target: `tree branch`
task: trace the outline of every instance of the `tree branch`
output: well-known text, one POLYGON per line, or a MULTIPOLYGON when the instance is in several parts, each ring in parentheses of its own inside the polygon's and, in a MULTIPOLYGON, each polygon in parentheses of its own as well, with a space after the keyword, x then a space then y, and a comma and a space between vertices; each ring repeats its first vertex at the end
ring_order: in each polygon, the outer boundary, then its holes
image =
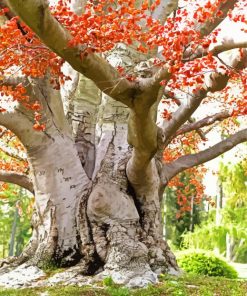
POLYGON ((145 97, 137 98, 137 102, 134 102, 136 108, 130 112, 128 124, 128 140, 129 144, 133 146, 133 150, 132 155, 127 165, 127 173, 128 179, 135 190, 137 194, 146 190, 143 184, 143 179, 147 180, 146 181, 145 185, 149 184, 151 186, 154 181, 156 174, 156 167, 152 161, 152 159, 157 151, 158 147, 158 129, 156 123, 156 112, 157 106, 154 104, 150 106, 148 105, 143 108, 142 102, 155 97, 157 102, 162 98, 163 88, 160 88, 159 92, 155 93, 147 93, 145 97))
MULTIPOLYGON (((218 11, 222 11, 223 14, 219 17, 215 17, 199 25, 199 28, 196 30, 199 30, 201 37, 204 37, 208 35, 222 22, 223 22, 227 15, 229 11, 229 10, 233 9, 238 0, 225 0, 227 1, 222 1, 218 9, 215 13, 216 15, 218 11)), ((184 52, 183 59, 184 62, 193 60, 199 57, 201 57, 208 54, 209 50, 210 49, 205 49, 202 47, 197 47, 199 48, 195 52, 191 52, 190 47, 184 52)), ((225 51, 225 49, 220 49, 223 50, 219 52, 215 51, 215 55, 218 53, 225 51)), ((211 48, 210 51, 212 51, 211 48)), ((233 48, 228 48, 231 49, 233 48)))
MULTIPOLYGON (((201 132, 203 131, 199 129, 196 131, 202 140, 206 140, 206 138, 203 132, 201 132)), ((176 106, 181 106, 182 104, 181 100, 179 98, 175 98, 174 95, 172 98, 175 102, 178 105, 176 106)), ((189 123, 193 123, 196 121, 191 117, 189 117, 188 120, 189 123)), ((166 91, 166 95, 164 95, 168 98, 171 98, 170 93, 169 91, 166 91)), ((160 128, 161 132, 162 134, 162 128, 160 128)), ((176 137, 176 134, 175 135, 176 137)))
MULTIPOLYGON (((196 110, 200 105, 202 101, 207 95, 208 92, 215 92, 224 89, 228 82, 229 78, 225 73, 218 73, 214 72, 210 74, 205 80, 204 84, 195 94, 191 95, 192 94, 187 94, 186 103, 180 106, 172 115, 172 119, 164 124, 163 131, 163 136, 166 146, 169 142, 169 139, 176 133, 180 126, 184 124, 196 110)), ((246 67, 247 59, 247 55, 245 50, 242 56, 239 52, 232 55, 227 55, 224 59, 225 64, 233 68, 238 69, 242 69, 246 67)))
POLYGON ((230 150, 237 145, 246 141, 247 141, 247 129, 243 129, 245 130, 240 131, 235 134, 230 136, 226 139, 207 149, 198 153, 183 156, 172 162, 163 165, 163 178, 166 183, 179 173, 187 169, 204 163, 215 158, 220 155, 230 150))
POLYGON ((28 190, 32 193, 34 192, 32 181, 30 179, 27 175, 22 174, 15 172, 11 172, 0 170, 0 181, 3 182, 12 183, 20 186, 28 190))
POLYGON ((199 121, 188 124, 186 124, 179 129, 176 133, 176 136, 182 134, 195 130, 197 130, 201 128, 212 124, 216 122, 217 121, 222 121, 225 119, 230 117, 231 115, 229 112, 225 111, 223 111, 207 117, 200 120, 199 121))
MULTIPOLYGON (((171 76, 171 73, 167 70, 170 68, 166 65, 165 65, 160 68, 157 69, 157 70, 152 77, 139 80, 139 87, 142 92, 146 92, 150 91, 152 92, 155 90, 159 90, 161 86, 160 83, 163 80, 169 80, 171 76)), ((153 104, 156 100, 156 97, 155 97, 153 102, 152 102, 153 104)), ((151 98, 152 97, 150 97, 149 102, 151 98)))
POLYGON ((186 62, 194 60, 197 58, 200 58, 207 55, 210 52, 213 56, 217 56, 217 55, 233 49, 242 48, 247 48, 247 40, 243 40, 236 42, 235 42, 232 40, 224 40, 224 43, 215 45, 214 47, 209 49, 205 49, 202 47, 198 47, 198 49, 193 53, 192 54, 185 53, 183 58, 183 62, 186 62))
POLYGON ((130 112, 128 126, 128 141, 130 145, 134 147, 133 151, 132 156, 128 164, 128 171, 133 171, 137 174, 144 172, 149 163, 155 154, 157 150, 157 127, 154 120, 154 114, 152 109, 149 109, 149 111, 141 115, 133 111, 130 112))
POLYGON ((217 45, 211 50, 210 51, 213 55, 217 55, 226 51, 238 48, 247 48, 247 40, 243 40, 240 42, 231 42, 231 40, 227 40, 229 41, 226 41, 222 44, 217 45))
POLYGON ((130 107, 132 103, 131 98, 135 90, 136 84, 127 80, 126 78, 121 77, 117 70, 113 67, 104 59, 98 55, 93 53, 89 53, 83 56, 80 54, 87 48, 77 47, 69 47, 68 45, 72 37, 68 31, 51 15, 48 2, 45 0, 28 0, 24 1, 18 0, 7 0, 8 4, 21 19, 32 29, 47 46, 70 64, 74 69, 93 81, 98 87, 102 91, 116 100, 121 102, 130 107))
POLYGON ((164 143, 168 144, 171 136, 176 133, 180 126, 186 122, 197 109, 200 105, 202 101, 206 96, 208 92, 204 89, 200 89, 202 90, 197 91, 197 93, 193 95, 188 94, 187 97, 187 103, 185 104, 181 104, 181 106, 172 114, 172 118, 170 121, 166 121, 162 129, 163 129, 163 133, 164 143))
MULTIPOLYGON (((159 147, 157 139, 158 135, 158 130, 154 123, 153 111, 150 108, 154 102, 151 99, 155 97, 157 101, 158 94, 154 96, 155 92, 149 95, 147 91, 144 95, 136 96, 133 103, 135 108, 130 114, 129 129, 129 135, 128 139, 130 144, 134 147, 131 159, 129 160, 127 168, 127 174, 131 184, 135 184, 134 188, 138 188, 137 183, 141 184, 146 172, 151 171, 150 162, 159 147)), ((181 126, 183 124, 187 121, 200 105, 202 101, 207 95, 208 92, 213 92, 221 90, 227 85, 229 78, 224 71, 220 73, 213 72, 206 75, 205 81, 201 88, 194 95, 188 94, 186 99, 186 103, 180 106, 177 111, 173 113, 171 120, 167 121, 163 131, 164 147, 168 144, 173 136, 181 126)), ((246 56, 241 56, 238 51, 238 54, 233 56, 228 55, 226 60, 229 65, 236 68, 240 67, 244 67, 246 58, 246 56)))
POLYGON ((201 34, 201 37, 207 36, 208 35, 225 19, 229 11, 230 10, 234 8, 234 5, 239 1, 237 0, 228 0, 224 1, 221 1, 221 3, 218 9, 215 13, 216 15, 218 11, 222 11, 223 14, 221 16, 217 17, 218 16, 214 17, 211 21, 211 19, 201 25, 199 30, 201 34))

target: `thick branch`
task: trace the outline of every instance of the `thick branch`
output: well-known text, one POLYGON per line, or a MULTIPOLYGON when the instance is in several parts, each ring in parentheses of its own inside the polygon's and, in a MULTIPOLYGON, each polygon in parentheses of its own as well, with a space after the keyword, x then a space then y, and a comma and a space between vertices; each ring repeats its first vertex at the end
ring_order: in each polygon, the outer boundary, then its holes
POLYGON ((176 133, 176 136, 182 134, 195 130, 197 130, 201 128, 212 124, 216 122, 217 121, 221 121, 225 119, 230 117, 231 115, 229 112, 225 111, 223 111, 207 117, 200 120, 199 121, 188 124, 186 124, 179 129, 176 133))
POLYGON ((226 51, 238 48, 247 48, 247 39, 237 42, 233 42, 235 41, 229 40, 225 41, 223 44, 219 44, 214 47, 210 52, 212 52, 212 54, 216 56, 217 55, 226 51))
POLYGON ((204 89, 200 89, 196 94, 192 95, 187 94, 189 95, 188 96, 186 104, 182 104, 172 115, 172 119, 165 124, 163 130, 163 134, 164 142, 167 143, 172 135, 175 134, 179 127, 187 121, 200 105, 202 101, 206 96, 208 92, 204 89))
POLYGON ((144 112, 140 112, 142 108, 142 104, 141 103, 143 98, 140 98, 139 103, 139 107, 137 103, 135 112, 131 111, 129 118, 128 127, 128 140, 129 144, 133 146, 133 150, 132 155, 127 165, 127 173, 128 179, 135 190, 137 195, 142 195, 142 192, 146 192, 157 182, 156 178, 157 174, 156 164, 152 160, 157 151, 158 147, 158 129, 156 124, 157 110, 157 103, 161 100, 163 92, 163 86, 158 93, 148 94, 148 96, 156 98, 156 104, 152 105, 152 107, 147 109, 145 107, 144 112))
POLYGON ((32 193, 34 192, 33 187, 33 185, 31 181, 27 175, 22 174, 15 172, 11 172, 0 170, 0 181, 3 182, 12 183, 20 186, 28 190, 32 193))
MULTIPOLYGON (((222 11, 223 14, 219 17, 215 17, 201 24, 198 29, 202 37, 209 35, 221 22, 223 22, 227 15, 229 11, 229 10, 233 9, 238 0, 229 0, 225 1, 222 1, 218 9, 215 13, 216 15, 218 11, 222 11)), ((187 49, 184 53, 183 59, 184 61, 193 60, 204 55, 208 54, 209 49, 205 49, 202 47, 197 47, 199 48, 195 52, 191 52, 190 48, 187 49)), ((228 49, 221 48, 217 49, 220 51, 218 52, 216 48, 215 46, 215 52, 214 54, 216 55, 221 52, 234 48, 236 48, 236 46, 228 49)))
MULTIPOLYGON (((171 74, 168 69, 169 69, 169 66, 165 65, 163 67, 159 68, 157 68, 157 70, 151 78, 140 79, 139 84, 140 90, 143 92, 149 92, 158 91, 160 88, 161 87, 160 82, 163 80, 169 80, 171 76, 171 74)), ((156 97, 152 95, 149 99, 150 102, 153 96, 153 98, 152 104, 156 101, 156 97)))
MULTIPOLYGON (((229 78, 226 74, 222 73, 214 73, 209 74, 208 78, 205 78, 205 82, 203 86, 195 94, 191 95, 192 94, 187 94, 186 103, 180 106, 172 115, 172 119, 165 124, 163 130, 163 137, 165 141, 165 145, 169 143, 169 139, 176 133, 180 126, 184 124, 196 110, 200 105, 202 101, 207 95, 208 92, 215 92, 224 89, 228 82, 229 78)), ((246 49, 241 56, 240 52, 235 52, 231 55, 227 55, 221 58, 223 62, 230 67, 237 69, 242 69, 246 67, 247 59, 246 49)))
POLYGON ((167 182, 176 175, 181 172, 187 169, 204 163, 215 158, 220 155, 230 150, 237 145, 246 141, 247 141, 247 129, 243 129, 245 130, 240 131, 215 145, 205 150, 195 154, 187 155, 183 156, 172 162, 167 164, 164 164, 163 169, 163 177, 166 183, 167 182))
POLYGON ((149 163, 155 154, 157 150, 157 127, 155 123, 154 118, 153 110, 151 108, 148 113, 141 115, 133 111, 130 113, 128 125, 128 141, 130 145, 134 147, 133 151, 132 156, 128 164, 129 170, 133 171, 137 174, 144 172, 149 163))
POLYGON ((127 172, 128 178, 136 190, 139 185, 143 185, 143 178, 145 178, 153 174, 154 166, 151 165, 151 161, 157 151, 158 147, 157 137, 158 133, 158 129, 156 124, 157 108, 157 104, 162 97, 163 92, 163 88, 159 88, 159 91, 151 91, 146 93, 145 96, 136 97, 134 104, 135 109, 130 112, 128 124, 128 143, 133 146, 133 150, 131 158, 128 163, 127 168, 127 172))
MULTIPOLYGON (((149 168, 149 164, 158 148, 157 135, 157 129, 154 124, 153 116, 150 107, 153 103, 151 98, 156 98, 157 101, 158 94, 154 96, 154 93, 149 96, 144 96, 136 97, 133 103, 135 107, 134 112, 131 112, 129 126, 129 143, 134 147, 132 156, 127 167, 127 172, 130 182, 133 184, 141 183, 145 174, 145 170, 149 168), (150 103, 146 105, 146 101, 150 103)), ((229 77, 222 73, 210 73, 207 78, 203 86, 193 95, 187 94, 186 103, 180 106, 176 112, 172 115, 172 119, 166 122, 163 132, 164 145, 167 145, 180 126, 186 122, 196 110, 207 95, 208 92, 213 92, 221 90, 225 87, 228 81, 229 77)), ((239 56, 236 56, 229 61, 229 65, 236 67, 242 62, 239 56)))
POLYGON ((217 17, 218 16, 214 17, 211 21, 211 19, 201 25, 200 29, 201 37, 206 36, 210 34, 226 17, 229 11, 230 10, 234 8, 234 5, 239 1, 237 0, 227 0, 225 1, 221 1, 221 3, 218 9, 215 13, 217 14, 218 11, 222 11, 223 13, 221 16, 217 17))
POLYGON ((185 52, 183 59, 184 62, 186 62, 194 60, 198 58, 200 58, 209 54, 209 51, 213 56, 217 56, 217 55, 233 49, 243 48, 247 48, 247 40, 243 40, 236 42, 235 41, 230 39, 231 40, 223 40, 225 41, 221 44, 219 44, 215 45, 212 49, 210 46, 210 49, 205 49, 202 47, 198 47, 198 48, 195 52, 191 54, 192 53, 185 52))
POLYGON ((61 25, 51 14, 47 0, 28 0, 24 1, 18 0, 8 0, 8 4, 15 12, 39 37, 49 48, 65 60, 77 71, 94 81, 98 88, 113 98, 131 107, 131 98, 133 94, 135 84, 120 76, 117 70, 113 67, 105 60, 98 55, 92 53, 82 56, 81 53, 87 48, 75 47, 68 47, 69 42, 72 38, 69 32, 64 28, 61 25))

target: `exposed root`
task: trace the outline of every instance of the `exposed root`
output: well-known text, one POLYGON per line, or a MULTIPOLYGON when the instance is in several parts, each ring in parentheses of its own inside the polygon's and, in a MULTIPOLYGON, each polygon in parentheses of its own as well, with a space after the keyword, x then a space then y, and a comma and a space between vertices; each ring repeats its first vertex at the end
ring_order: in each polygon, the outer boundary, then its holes
POLYGON ((149 263, 151 267, 152 270, 157 274, 165 273, 169 273, 170 270, 172 270, 174 274, 179 273, 179 269, 175 256, 170 249, 170 248, 165 240, 160 239, 153 242, 151 246, 148 245, 149 253, 149 263))
POLYGON ((29 265, 29 263, 25 263, 18 266, 18 267, 11 270, 5 271, 5 273, 4 274, 0 274, 0 286, 2 286, 6 288, 13 288, 28 287, 32 285, 34 281, 40 280, 46 276, 46 274, 36 266, 29 265))
POLYGON ((0 259, 0 275, 5 273, 9 272, 15 268, 25 263, 29 266, 32 265, 33 265, 32 258, 33 258, 37 248, 37 244, 36 240, 32 239, 31 238, 29 242, 27 245, 19 256, 14 256, 2 259, 1 261, 0 259))
POLYGON ((21 254, 19 257, 12 256, 4 259, 0 260, 0 275, 10 271, 15 268, 24 263, 28 260, 28 257, 26 257, 21 254))
POLYGON ((12 269, 26 262, 31 258, 32 258, 37 248, 37 241, 32 238, 31 238, 28 243, 27 245, 19 256, 13 256, 0 260, 0 273, 1 275, 4 269, 7 268, 12 269))

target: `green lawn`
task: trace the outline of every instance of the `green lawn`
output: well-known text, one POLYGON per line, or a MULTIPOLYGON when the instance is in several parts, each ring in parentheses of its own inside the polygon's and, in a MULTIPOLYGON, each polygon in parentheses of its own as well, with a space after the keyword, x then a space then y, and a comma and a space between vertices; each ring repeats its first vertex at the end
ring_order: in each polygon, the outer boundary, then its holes
POLYGON ((120 287, 110 284, 107 286, 99 288, 83 287, 69 286, 65 287, 61 286, 57 286, 49 288, 6 290, 0 290, 0 296, 39 296, 43 294, 45 296, 102 296, 167 296, 231 296, 247 296, 247 281, 241 280, 231 280, 223 278, 190 276, 185 276, 178 278, 169 276, 165 276, 162 280, 160 284, 143 289, 128 290, 127 288, 120 287))

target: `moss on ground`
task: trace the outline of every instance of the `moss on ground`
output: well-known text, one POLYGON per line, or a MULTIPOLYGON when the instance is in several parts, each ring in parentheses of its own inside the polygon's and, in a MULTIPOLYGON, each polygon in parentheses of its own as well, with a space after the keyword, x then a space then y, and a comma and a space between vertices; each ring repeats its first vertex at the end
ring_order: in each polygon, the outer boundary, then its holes
POLYGON ((140 289, 130 290, 126 288, 115 285, 111 283, 105 284, 105 286, 100 288, 68 286, 58 286, 46 288, 26 289, 0 289, 0 296, 39 296, 46 292, 44 295, 55 296, 247 296, 247 281, 239 280, 232 280, 223 278, 215 277, 189 276, 187 275, 179 278, 168 276, 162 277, 161 282, 157 285, 148 287, 144 289, 140 289))

